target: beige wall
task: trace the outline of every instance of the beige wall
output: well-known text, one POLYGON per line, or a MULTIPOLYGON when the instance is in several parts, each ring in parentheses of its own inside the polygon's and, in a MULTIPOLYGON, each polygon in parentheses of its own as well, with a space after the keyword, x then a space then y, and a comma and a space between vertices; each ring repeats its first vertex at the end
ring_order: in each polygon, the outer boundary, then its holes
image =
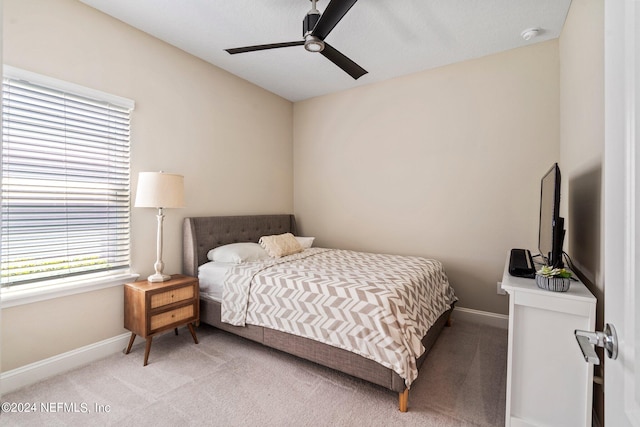
POLYGON ((557 40, 518 49, 294 104, 294 195, 295 211, 304 234, 318 236, 318 245, 434 257, 443 261, 462 307, 504 314, 508 313, 508 298, 496 294, 496 282, 501 279, 508 250, 515 247, 537 248, 537 238, 540 178, 559 157, 559 73, 557 40))
MULTIPOLYGON (((563 178, 562 207, 567 218, 567 238, 564 247, 573 260, 583 280, 597 299, 597 330, 603 330, 604 295, 602 246, 602 171, 604 144, 604 0, 574 0, 559 41, 561 100, 561 142, 560 155, 563 178)), ((600 420, 604 421, 604 399, 602 387, 594 385, 594 407, 600 420)), ((602 366, 595 366, 595 375, 603 375, 602 366)))
MULTIPOLYGON (((180 272, 181 240, 181 223, 184 216, 248 213, 288 213, 293 211, 292 103, 147 35, 74 0, 4 0, 3 17, 3 63, 132 99, 137 103, 132 118, 132 151, 131 155, 132 187, 134 191, 138 172, 160 170, 184 174, 185 178, 187 209, 166 211, 164 255, 166 273, 180 272)), ((49 301, 4 309, 1 334, 2 372, 125 332, 122 326, 122 288, 118 287, 49 301)), ((155 210, 132 208, 132 269, 144 277, 153 272, 156 225, 155 210)))

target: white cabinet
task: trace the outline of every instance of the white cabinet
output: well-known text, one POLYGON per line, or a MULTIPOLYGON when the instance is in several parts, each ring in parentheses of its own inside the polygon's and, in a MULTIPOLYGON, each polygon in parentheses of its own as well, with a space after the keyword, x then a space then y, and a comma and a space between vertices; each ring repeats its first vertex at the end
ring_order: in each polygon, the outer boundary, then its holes
POLYGON ((508 273, 508 255, 501 286, 509 295, 509 320, 506 413, 505 426, 591 426, 593 365, 586 363, 574 335, 574 329, 595 331, 596 299, 582 282, 572 281, 568 292, 553 292, 538 288, 534 279, 514 277, 508 273))

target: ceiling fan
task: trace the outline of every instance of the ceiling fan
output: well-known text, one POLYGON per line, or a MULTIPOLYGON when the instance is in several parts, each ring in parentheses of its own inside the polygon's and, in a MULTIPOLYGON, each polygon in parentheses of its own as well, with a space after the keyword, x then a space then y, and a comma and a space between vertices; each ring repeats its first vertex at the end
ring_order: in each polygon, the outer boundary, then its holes
POLYGON ((307 51, 320 53, 355 79, 357 79, 368 72, 364 69, 340 52, 324 41, 328 35, 349 10, 358 0, 331 0, 322 15, 316 8, 316 0, 311 0, 312 4, 312 8, 306 15, 303 21, 303 36, 304 40, 289 42, 259 45, 228 49, 224 49, 230 54, 234 54, 278 48, 304 45, 307 51))

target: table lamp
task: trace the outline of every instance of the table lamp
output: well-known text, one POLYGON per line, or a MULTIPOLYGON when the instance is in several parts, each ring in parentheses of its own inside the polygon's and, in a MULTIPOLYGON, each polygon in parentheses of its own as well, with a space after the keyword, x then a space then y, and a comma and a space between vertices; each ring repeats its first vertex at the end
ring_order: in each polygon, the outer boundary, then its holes
POLYGON ((184 177, 180 175, 161 172, 140 172, 138 178, 135 207, 149 207, 158 209, 157 220, 157 251, 156 261, 154 265, 155 273, 147 278, 149 282, 161 282, 169 280, 171 276, 163 274, 164 263, 162 262, 163 230, 164 208, 181 208, 185 206, 184 201, 184 177))

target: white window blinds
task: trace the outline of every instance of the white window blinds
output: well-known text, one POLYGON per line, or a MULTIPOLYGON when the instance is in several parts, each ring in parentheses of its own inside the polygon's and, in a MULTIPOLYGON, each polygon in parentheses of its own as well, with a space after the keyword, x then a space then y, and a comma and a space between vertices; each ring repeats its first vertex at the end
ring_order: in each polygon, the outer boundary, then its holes
POLYGON ((1 283, 3 287, 61 277, 129 268, 130 179, 129 136, 131 106, 122 106, 23 80, 4 78, 2 100, 3 125, 2 154, 1 256, 0 263, 1 283))

